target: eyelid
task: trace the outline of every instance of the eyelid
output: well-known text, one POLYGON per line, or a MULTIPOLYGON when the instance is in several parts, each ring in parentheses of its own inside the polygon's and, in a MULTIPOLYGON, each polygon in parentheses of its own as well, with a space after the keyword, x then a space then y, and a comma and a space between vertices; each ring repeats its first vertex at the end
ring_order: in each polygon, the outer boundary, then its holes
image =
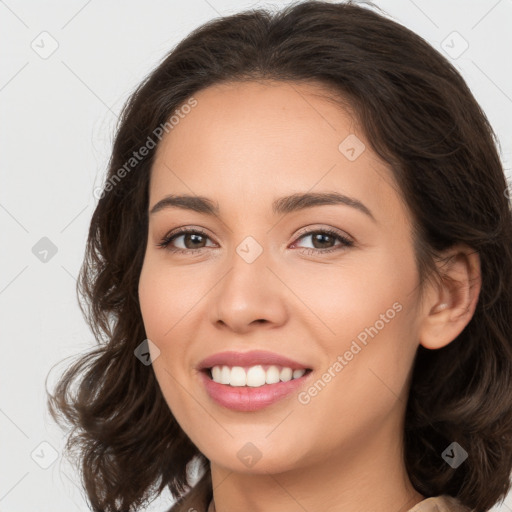
POLYGON ((353 242, 355 242, 354 238, 346 232, 338 228, 323 225, 319 224, 313 224, 300 229, 295 235, 294 238, 299 238, 305 234, 311 234, 311 232, 330 232, 339 236, 341 236, 353 242))
POLYGON ((186 226, 181 226, 177 228, 175 228, 166 233, 163 238, 169 238, 175 235, 182 234, 182 232, 196 232, 209 237, 210 238, 212 238, 210 234, 203 228, 198 227, 193 225, 184 225, 186 226))
MULTIPOLYGON (((159 246, 164 248, 164 241, 166 246, 170 244, 175 239, 188 234, 199 234, 213 241, 214 241, 213 237, 207 232, 203 228, 199 228, 194 226, 182 226, 174 229, 168 232, 161 238, 161 242, 156 244, 158 248, 159 246)), ((193 249, 188 249, 187 252, 195 251, 193 249)), ((176 248, 177 251, 181 250, 180 248, 176 248)))
MULTIPOLYGON (((302 228, 295 234, 292 248, 304 237, 311 236, 315 233, 323 233, 335 238, 342 243, 330 248, 319 249, 313 248, 298 248, 299 253, 303 253, 306 251, 311 251, 317 255, 326 255, 330 253, 345 250, 356 245, 353 237, 338 228, 334 228, 330 226, 314 225, 310 225, 302 228)), ((159 248, 165 249, 172 253, 179 254, 197 254, 209 247, 203 247, 192 249, 185 249, 174 247, 169 248, 169 245, 176 239, 187 234, 199 234, 212 241, 216 244, 215 240, 202 228, 188 225, 173 229, 166 234, 156 246, 159 248)))
MULTIPOLYGON (((312 231, 331 231, 331 232, 349 239, 354 242, 354 238, 346 232, 334 227, 317 224, 309 225, 302 228, 294 235, 294 239, 297 239, 306 234, 311 234, 312 231)), ((214 238, 204 229, 193 225, 185 225, 171 230, 164 235, 161 239, 168 239, 178 234, 182 234, 183 231, 188 232, 196 232, 212 239, 214 238)))

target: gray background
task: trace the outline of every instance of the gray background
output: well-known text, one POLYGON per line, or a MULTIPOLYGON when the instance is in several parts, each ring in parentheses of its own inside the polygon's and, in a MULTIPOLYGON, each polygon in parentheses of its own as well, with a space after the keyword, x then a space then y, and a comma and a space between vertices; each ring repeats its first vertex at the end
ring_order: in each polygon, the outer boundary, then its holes
MULTIPOLYGON (((290 2, 211 0, 126 2, 92 0, 49 2, 0 0, 0 45, 4 49, 0 69, 1 163, 0 216, 3 244, 0 289, 1 360, 0 413, 0 511, 87 511, 73 468, 60 456, 65 439, 46 411, 44 380, 53 364, 92 346, 93 339, 80 313, 75 294, 76 277, 83 257, 88 225, 97 200, 92 191, 103 182, 118 113, 132 90, 175 44, 195 28, 209 19, 257 6, 282 7, 290 2)), ((512 137, 512 0, 445 1, 441 0, 374 0, 396 20, 415 31, 452 60, 463 75, 500 138, 502 160, 510 180, 512 137)), ((146 510, 156 511, 168 508, 171 498, 165 493, 146 510)), ((512 511, 512 494, 503 505, 492 510, 512 511)), ((66 364, 54 368, 49 381, 50 386, 66 364)))

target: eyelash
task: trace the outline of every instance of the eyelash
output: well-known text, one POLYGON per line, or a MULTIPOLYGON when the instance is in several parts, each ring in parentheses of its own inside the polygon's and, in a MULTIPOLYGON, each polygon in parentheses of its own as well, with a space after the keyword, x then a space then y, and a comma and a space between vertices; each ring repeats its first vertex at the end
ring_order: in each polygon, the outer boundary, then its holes
MULTIPOLYGON (((298 248, 299 252, 312 251, 315 253, 322 254, 330 253, 338 250, 342 250, 353 246, 354 242, 345 237, 336 231, 329 229, 318 229, 305 232, 299 234, 298 240, 307 236, 320 233, 329 235, 341 241, 343 247, 338 246, 328 249, 302 248, 298 248)), ((197 234, 209 238, 208 234, 200 229, 194 229, 186 228, 176 232, 171 232, 162 239, 160 243, 156 244, 160 248, 165 249, 173 253, 186 254, 196 253, 207 248, 205 247, 194 249, 184 249, 172 247, 170 249, 169 245, 173 240, 184 234, 197 234)))

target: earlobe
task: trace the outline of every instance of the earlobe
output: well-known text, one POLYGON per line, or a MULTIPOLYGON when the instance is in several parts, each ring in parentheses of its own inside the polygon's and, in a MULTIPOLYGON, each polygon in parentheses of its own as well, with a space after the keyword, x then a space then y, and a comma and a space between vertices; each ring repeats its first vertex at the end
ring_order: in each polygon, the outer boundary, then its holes
POLYGON ((451 248, 443 259, 439 270, 442 277, 437 285, 430 294, 429 299, 425 305, 423 316, 420 323, 419 336, 420 343, 423 347, 433 350, 441 348, 449 344, 460 334, 470 321, 476 308, 481 287, 480 257, 476 251, 464 245, 458 245, 451 248))

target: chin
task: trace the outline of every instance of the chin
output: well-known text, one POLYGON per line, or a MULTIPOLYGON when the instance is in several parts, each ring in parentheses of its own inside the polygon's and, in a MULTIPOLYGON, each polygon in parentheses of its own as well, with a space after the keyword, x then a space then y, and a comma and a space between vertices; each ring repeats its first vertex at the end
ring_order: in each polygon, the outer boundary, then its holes
POLYGON ((203 452, 208 459, 214 464, 233 472, 245 474, 274 474, 283 473, 302 466, 305 459, 296 452, 296 446, 292 445, 288 447, 282 446, 282 450, 276 450, 268 441, 264 444, 255 442, 245 441, 238 442, 235 440, 229 447, 227 446, 221 450, 218 444, 213 452, 209 450, 203 452))

